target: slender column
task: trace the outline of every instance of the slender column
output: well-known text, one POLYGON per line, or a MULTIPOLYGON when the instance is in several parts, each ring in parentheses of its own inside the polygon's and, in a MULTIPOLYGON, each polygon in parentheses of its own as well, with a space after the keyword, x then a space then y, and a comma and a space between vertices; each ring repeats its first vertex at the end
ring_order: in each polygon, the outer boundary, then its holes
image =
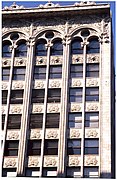
POLYGON ((44 109, 43 120, 42 135, 41 149, 41 153, 40 168, 40 175, 42 178, 42 172, 43 174, 42 169, 43 171, 44 156, 44 148, 45 134, 45 127, 46 119, 47 105, 47 98, 48 90, 49 78, 48 80, 49 75, 49 71, 50 57, 50 49, 52 45, 53 44, 49 43, 46 45, 47 49, 47 60, 46 75, 46 83, 44 84, 46 84, 45 88, 45 92, 44 105, 44 109))
POLYGON ((84 47, 83 51, 84 55, 83 62, 83 86, 84 84, 83 89, 82 96, 83 94, 82 99, 82 131, 81 146, 81 177, 83 177, 84 162, 84 145, 85 131, 85 109, 86 105, 85 100, 86 83, 86 45, 88 44, 87 41, 84 40, 83 44, 82 42, 83 49, 84 47))
POLYGON ((14 45, 11 47, 12 52, 11 61, 10 71, 9 84, 8 89, 7 102, 6 113, 5 118, 4 131, 3 138, 2 153, 2 167, 4 162, 4 156, 3 158, 4 154, 5 144, 7 133, 7 128, 8 118, 10 106, 10 96, 12 85, 12 81, 13 71, 14 61, 15 57, 14 59, 15 48, 18 46, 14 45))
POLYGON ((29 114, 29 111, 30 107, 29 109, 30 104, 32 84, 32 78, 33 72, 32 74, 33 60, 33 56, 34 50, 33 45, 34 47, 34 42, 31 40, 29 43, 27 57, 28 61, 26 69, 25 81, 24 96, 23 105, 23 109, 21 123, 20 137, 19 146, 18 159, 17 176, 24 176, 24 167, 26 155, 26 146, 28 133, 27 128, 28 118, 29 114))

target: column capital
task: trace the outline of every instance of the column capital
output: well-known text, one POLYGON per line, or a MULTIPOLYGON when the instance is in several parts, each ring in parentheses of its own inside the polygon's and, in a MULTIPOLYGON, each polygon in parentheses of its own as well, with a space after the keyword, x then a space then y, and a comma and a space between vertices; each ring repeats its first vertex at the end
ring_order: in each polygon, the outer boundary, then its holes
POLYGON ((46 50, 48 47, 52 47, 53 45, 54 44, 50 42, 52 41, 48 41, 46 45, 45 43, 46 50))
POLYGON ((29 38, 28 38, 26 43, 28 47, 29 46, 34 46, 35 44, 35 37, 33 36, 29 36, 29 38))
POLYGON ((68 46, 71 42, 71 35, 67 34, 65 34, 62 39, 62 41, 63 45, 67 44, 68 46))
POLYGON ((85 41, 81 42, 81 47, 87 46, 89 43, 88 41, 84 40, 85 41))

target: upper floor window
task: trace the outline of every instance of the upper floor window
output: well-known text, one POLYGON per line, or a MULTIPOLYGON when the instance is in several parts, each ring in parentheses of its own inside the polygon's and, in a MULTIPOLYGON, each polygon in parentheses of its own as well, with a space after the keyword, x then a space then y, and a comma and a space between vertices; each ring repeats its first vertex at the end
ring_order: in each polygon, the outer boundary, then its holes
POLYGON ((53 42, 53 46, 51 48, 51 53, 50 51, 51 55, 54 55, 52 56, 57 55, 63 55, 63 47, 61 39, 58 39, 53 42))
POLYGON ((82 102, 82 88, 71 88, 70 91, 70 102, 82 102))
POLYGON ((81 140, 76 139, 74 140, 75 139, 71 140, 72 139, 68 140, 68 145, 67 154, 70 155, 76 155, 74 154, 80 155, 81 153, 81 140))
POLYGON ((11 141, 7 140, 5 143, 5 147, 4 156, 17 156, 18 154, 18 149, 19 141, 17 140, 9 140, 11 141))
POLYGON ((22 104, 23 102, 23 95, 24 91, 22 90, 11 90, 11 94, 10 101, 11 104, 22 104))
POLYGON ((46 79, 46 66, 35 66, 34 69, 34 80, 37 79, 46 79))
POLYGON ((58 140, 54 140, 50 139, 52 140, 45 140, 44 150, 44 154, 47 155, 58 155, 58 140))
POLYGON ((43 114, 31 114, 30 116, 30 120, 29 127, 30 129, 41 128, 42 128, 43 120, 43 114))
POLYGON ((82 128, 82 113, 69 113, 69 128, 82 128))
POLYGON ((2 80, 4 81, 8 81, 9 80, 10 72, 10 68, 8 67, 3 67, 2 70, 2 80))
POLYGON ((69 178, 77 178, 81 177, 81 168, 79 167, 67 167, 66 172, 66 177, 69 178))
POLYGON ((48 92, 48 103, 55 103, 60 102, 61 98, 61 89, 49 89, 48 92))
POLYGON ((89 44, 87 46, 87 54, 98 53, 99 53, 100 49, 100 45, 99 42, 98 37, 93 37, 89 39, 89 44))
POLYGON ((57 167, 43 167, 43 177, 50 177, 48 178, 52 177, 51 178, 57 177, 57 167))
POLYGON ((5 119, 5 115, 2 115, 2 130, 4 130, 5 119))
POLYGON ((83 54, 83 48, 81 46, 82 39, 81 38, 77 38, 73 40, 71 44, 71 54, 83 54))
POLYGON ((16 168, 10 168, 12 167, 8 168, 3 168, 2 171, 2 177, 16 177, 17 173, 16 172, 16 168))
POLYGON ((14 67, 13 70, 13 80, 25 80, 25 72, 26 68, 24 67, 14 67))
POLYGON ((97 87, 93 87, 89 88, 86 88, 86 101, 99 101, 99 88, 97 87))
POLYGON ((76 65, 72 64, 70 68, 70 74, 71 78, 79 78, 83 77, 83 65, 78 65, 80 64, 76 65))
POLYGON ((62 76, 62 66, 50 66, 49 78, 51 79, 55 79, 63 77, 62 76))
POLYGON ((91 166, 93 167, 84 167, 84 177, 87 178, 95 178, 99 177, 99 167, 94 166, 96 167, 91 166))
POLYGON ((87 64, 86 67, 86 77, 99 77, 99 64, 95 63, 91 63, 93 64, 87 64))
POLYGON ((26 57, 27 55, 27 47, 26 42, 23 41, 19 43, 15 51, 15 57, 26 57))
POLYGON ((28 177, 39 177, 40 173, 40 168, 38 167, 26 167, 25 170, 25 176, 28 177))
POLYGON ((28 140, 28 150, 27 154, 28 156, 39 155, 41 154, 41 140, 28 140))
POLYGON ((85 155, 88 154, 98 154, 99 152, 99 140, 97 139, 85 139, 85 155))
POLYGON ((2 104, 7 104, 7 97, 8 91, 7 90, 3 90, 2 93, 2 104))
POLYGON ((21 115, 17 114, 12 114, 14 115, 10 115, 9 114, 8 119, 7 129, 20 129, 21 123, 21 115))
POLYGON ((96 128, 100 127, 99 126, 99 112, 87 112, 85 115, 85 127, 96 128))
POLYGON ((3 41, 2 48, 2 57, 11 58, 11 56, 12 52, 10 48, 11 44, 9 41, 5 41, 4 43, 3 41))
POLYGON ((35 55, 38 56, 46 56, 47 54, 46 46, 44 46, 48 43, 43 39, 39 40, 36 44, 35 55))
POLYGON ((44 103, 45 90, 43 89, 33 89, 32 92, 32 103, 44 103))
POLYGON ((51 113, 52 114, 47 113, 46 118, 46 128, 59 128, 60 114, 54 113, 53 114, 51 113))

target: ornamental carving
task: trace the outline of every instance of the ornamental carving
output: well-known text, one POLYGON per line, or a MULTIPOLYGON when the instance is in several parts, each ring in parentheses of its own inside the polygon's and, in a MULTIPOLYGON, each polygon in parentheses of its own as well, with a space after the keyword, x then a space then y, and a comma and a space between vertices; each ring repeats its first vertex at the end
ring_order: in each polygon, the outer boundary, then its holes
POLYGON ((49 107, 49 112, 56 112, 54 113, 59 112, 59 107, 57 105, 53 105, 49 107))
POLYGON ((89 130, 86 135, 89 137, 97 137, 98 134, 96 130, 89 130))
POLYGON ((10 66, 11 62, 11 60, 8 60, 6 59, 2 61, 2 66, 10 66))
POLYGON ((4 107, 1 108, 2 114, 6 113, 5 112, 5 111, 4 107))
POLYGON ((11 112, 14 113, 21 113, 21 107, 19 107, 15 106, 17 107, 12 107, 11 112))
POLYGON ((50 85, 50 87, 56 87, 56 88, 60 87, 60 82, 58 81, 52 81, 50 85))
POLYGON ((42 107, 40 106, 34 106, 34 108, 33 112, 42 112, 42 107))
POLYGON ((17 58, 19 59, 15 59, 14 65, 17 66, 25 66, 26 64, 26 60, 21 58, 17 58))
POLYGON ((77 138, 81 135, 80 134, 79 130, 75 130, 75 129, 71 131, 70 136, 72 138, 77 138))
POLYGON ((46 166, 56 166, 57 162, 55 158, 48 158, 50 157, 46 158, 45 163, 46 166))
POLYGON ((8 135, 8 139, 16 140, 20 137, 19 136, 18 132, 9 132, 8 135))
POLYGON ((37 157, 29 157, 28 167, 29 166, 30 167, 34 167, 32 166, 37 167, 39 165, 39 161, 37 157))
POLYGON ((3 10, 8 10, 6 11, 10 10, 19 9, 24 9, 24 7, 22 6, 17 5, 14 1, 13 4, 10 6, 9 7, 7 6, 4 7, 3 10))
POLYGON ((81 109, 80 105, 72 105, 71 110, 72 112, 76 111, 80 111, 81 109))
POLYGON ((44 5, 40 4, 42 5, 39 5, 39 8, 47 8, 53 7, 57 7, 61 6, 57 3, 58 4, 51 3, 53 2, 47 1, 49 2, 44 5))
POLYGON ((62 56, 61 58, 59 57, 51 57, 50 64, 62 64, 62 56))
POLYGON ((92 86, 97 86, 98 85, 98 81, 96 80, 88 80, 87 84, 89 87, 92 86))
POLYGON ((34 139, 39 139, 41 136, 41 134, 39 130, 32 130, 31 133, 31 137, 29 138, 34 139))
POLYGON ((45 58, 43 57, 37 57, 36 60, 36 65, 45 65, 46 63, 46 56, 45 58))
POLYGON ((16 159, 7 159, 5 162, 5 167, 9 168, 10 167, 15 167, 16 165, 16 159))
POLYGON ((95 5, 97 4, 93 1, 82 1, 79 3, 76 2, 74 5, 75 6, 86 6, 91 5, 95 5))
POLYGON ((78 157, 70 157, 69 160, 69 166, 78 166, 79 165, 79 161, 78 157))
POLYGON ((58 134, 57 131, 51 130, 47 133, 47 137, 50 138, 57 138, 58 134))
POLYGON ((97 161, 96 157, 88 157, 86 161, 86 164, 89 165, 97 165, 98 161, 97 161))
POLYGON ((74 80, 73 83, 73 87, 77 87, 75 86, 80 87, 81 85, 81 81, 79 80, 74 80))
POLYGON ((90 55, 87 57, 87 61, 90 63, 95 63, 99 62, 99 56, 97 55, 90 55))
POLYGON ((18 83, 14 83, 13 86, 14 89, 22 89, 24 85, 23 84, 22 82, 16 82, 18 83))
POLYGON ((95 110, 94 111, 98 110, 98 106, 94 104, 90 104, 90 106, 89 104, 87 108, 88 110, 89 111, 95 110))
POLYGON ((5 90, 8 88, 8 84, 6 83, 2 83, 2 89, 5 90))
POLYGON ((40 81, 35 83, 35 88, 43 88, 44 86, 44 85, 43 81, 40 81))
POLYGON ((73 56, 72 59, 72 63, 74 64, 79 63, 83 63, 83 56, 73 56))

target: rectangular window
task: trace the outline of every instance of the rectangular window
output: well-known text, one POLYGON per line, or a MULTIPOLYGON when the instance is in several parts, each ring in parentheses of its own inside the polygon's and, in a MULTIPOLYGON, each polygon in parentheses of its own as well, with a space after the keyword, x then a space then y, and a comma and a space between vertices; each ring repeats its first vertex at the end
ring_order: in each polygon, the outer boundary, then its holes
POLYGON ((27 156, 40 155, 41 155, 41 140, 28 140, 28 146, 27 150, 28 148, 27 155, 27 156))
POLYGON ((97 167, 84 167, 84 177, 87 178, 94 178, 99 177, 99 168, 97 167))
POLYGON ((5 145, 4 157, 5 156, 18 156, 18 151, 19 141, 17 140, 9 140, 11 141, 6 140, 5 145))
POLYGON ((7 68, 5 67, 3 68, 2 69, 2 80, 4 81, 8 81, 9 80, 10 72, 10 68, 8 66, 7 68))
POLYGON ((40 168, 38 167, 34 167, 30 168, 27 168, 25 169, 26 177, 39 177, 40 175, 40 168))
POLYGON ((86 88, 86 101, 99 101, 99 88, 94 88, 96 87, 92 88, 86 88))
POLYGON ((17 174, 16 169, 17 168, 3 168, 2 171, 2 177, 16 177, 17 174))
POLYGON ((34 69, 34 80, 37 79, 46 79, 46 66, 35 66, 34 69))
POLYGON ((10 101, 11 104, 22 104, 23 102, 23 95, 24 91, 22 90, 11 90, 11 94, 10 101))
POLYGON ((44 103, 45 90, 43 89, 33 89, 32 92, 32 103, 44 103))
POLYGON ((4 130, 5 119, 5 115, 2 115, 2 130, 4 130))
POLYGON ((61 89, 49 89, 48 92, 48 103, 55 103, 60 102, 61 98, 61 89))
POLYGON ((29 128, 32 129, 38 128, 42 128, 43 120, 43 114, 31 114, 30 117, 30 121, 29 128))
POLYGON ((81 103, 82 101, 82 88, 71 88, 70 91, 70 102, 76 102, 81 103))
POLYGON ((69 178, 76 178, 81 177, 81 171, 80 167, 67 167, 67 173, 66 177, 69 178))
POLYGON ((99 140, 97 139, 85 139, 85 155, 88 154, 99 154, 99 140))
POLYGON ((69 128, 82 128, 82 113, 69 113, 69 128))
POLYGON ((99 126, 99 112, 90 112, 92 113, 88 112, 85 114, 85 127, 96 128, 100 127, 99 126))
POLYGON ((2 93, 2 104, 7 104, 7 97, 8 91, 7 90, 3 90, 2 93))
POLYGON ((98 78, 99 76, 99 64, 93 63, 95 64, 87 64, 86 67, 86 77, 94 77, 98 78))
POLYGON ((19 115, 9 115, 8 118, 8 122, 7 129, 20 129, 21 123, 21 115, 17 114, 19 115))
POLYGON ((54 113, 55 114, 50 113, 49 115, 49 112, 46 116, 46 128, 59 128, 60 114, 54 113))
POLYGON ((55 167, 46 167, 48 168, 43 168, 43 177, 57 177, 57 168, 55 167))
POLYGON ((68 146, 67 151, 67 155, 80 155, 81 153, 81 140, 75 139, 77 140, 68 140, 68 146))
POLYGON ((45 140, 45 144, 44 147, 45 145, 44 150, 44 154, 47 155, 58 155, 58 140, 45 140))
POLYGON ((50 66, 49 77, 51 79, 63 78, 62 77, 62 66, 50 66))
POLYGON ((80 64, 76 65, 73 64, 72 66, 71 64, 70 73, 71 78, 79 78, 83 77, 83 65, 78 65, 80 64))
POLYGON ((24 67, 14 67, 13 70, 13 80, 25 80, 25 72, 26 68, 24 67))

